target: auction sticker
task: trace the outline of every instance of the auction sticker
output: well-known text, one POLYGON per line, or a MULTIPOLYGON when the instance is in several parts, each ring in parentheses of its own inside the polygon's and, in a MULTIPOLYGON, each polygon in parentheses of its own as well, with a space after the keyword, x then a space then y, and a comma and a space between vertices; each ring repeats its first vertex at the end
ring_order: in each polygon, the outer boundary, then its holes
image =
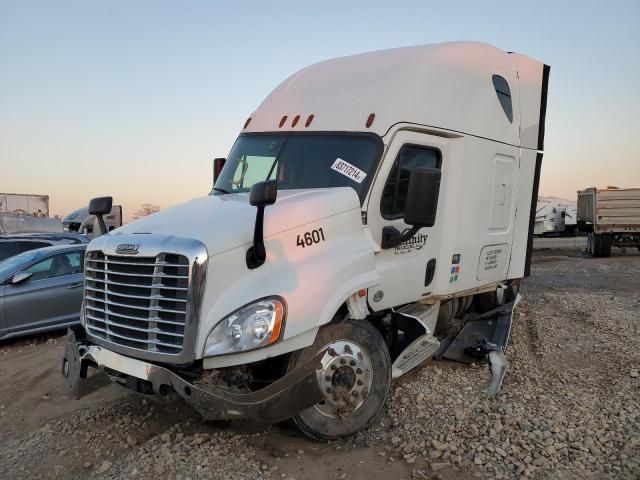
POLYGON ((353 165, 346 161, 339 158, 337 158, 332 165, 331 169, 351 179, 357 183, 360 183, 366 178, 367 174, 353 165))

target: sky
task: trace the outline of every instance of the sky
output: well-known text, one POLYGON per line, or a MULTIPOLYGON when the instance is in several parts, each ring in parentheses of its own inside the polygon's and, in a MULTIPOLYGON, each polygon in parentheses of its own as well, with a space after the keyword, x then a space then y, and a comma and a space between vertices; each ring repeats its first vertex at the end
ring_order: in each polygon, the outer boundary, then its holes
POLYGON ((52 214, 65 214, 88 203, 93 196, 112 195, 115 203, 122 204, 128 219, 143 202, 167 207, 210 192, 212 177, 212 159, 227 154, 245 120, 273 88, 296 70, 323 59, 381 49, 456 40, 484 41, 505 50, 523 53, 551 65, 544 158, 540 194, 576 199, 576 190, 591 186, 640 187, 640 1, 438 1, 252 1, 234 2, 196 1, 32 1, 0 0, 0 192, 49 194, 52 214))

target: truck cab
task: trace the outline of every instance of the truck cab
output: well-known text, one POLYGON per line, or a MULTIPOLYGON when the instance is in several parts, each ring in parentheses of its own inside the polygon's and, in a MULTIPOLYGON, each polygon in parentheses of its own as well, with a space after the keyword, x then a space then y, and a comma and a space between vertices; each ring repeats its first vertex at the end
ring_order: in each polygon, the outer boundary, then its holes
MULTIPOLYGON (((65 232, 77 232, 84 235, 88 238, 92 239, 99 235, 99 227, 97 218, 89 213, 89 207, 82 207, 66 215, 62 220, 62 227, 65 232)), ((104 221, 107 228, 107 233, 123 225, 122 208, 120 205, 114 205, 109 213, 104 215, 104 221)))
POLYGON ((128 224, 92 241, 87 249, 82 326, 69 334, 62 370, 72 392, 78 396, 90 366, 107 373, 113 381, 154 399, 177 393, 207 418, 250 418, 271 422, 290 418, 309 437, 327 439, 353 434, 374 422, 383 406, 392 381, 433 355, 465 361, 489 357, 500 373, 489 389, 496 393, 506 366, 503 357, 520 280, 528 274, 543 143, 548 67, 532 59, 480 43, 458 42, 388 50, 330 60, 302 69, 279 85, 246 121, 227 158, 215 161, 215 181, 211 194, 128 224), (466 318, 463 329, 452 333, 453 317, 466 318))

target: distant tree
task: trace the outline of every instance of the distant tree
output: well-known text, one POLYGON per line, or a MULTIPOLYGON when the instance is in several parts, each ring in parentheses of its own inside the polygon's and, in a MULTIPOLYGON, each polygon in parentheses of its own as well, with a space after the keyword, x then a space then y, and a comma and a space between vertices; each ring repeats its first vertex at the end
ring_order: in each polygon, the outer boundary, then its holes
POLYGON ((155 213, 159 211, 160 211, 160 207, 156 205, 147 203, 143 204, 142 204, 140 208, 136 211, 134 215, 134 219, 138 219, 155 213))

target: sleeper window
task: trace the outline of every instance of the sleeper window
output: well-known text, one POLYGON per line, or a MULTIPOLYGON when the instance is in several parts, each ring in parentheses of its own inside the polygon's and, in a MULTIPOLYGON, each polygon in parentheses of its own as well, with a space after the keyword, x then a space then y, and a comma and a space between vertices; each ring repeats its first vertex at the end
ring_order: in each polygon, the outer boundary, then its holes
POLYGON ((411 170, 418 167, 436 168, 440 168, 439 156, 439 152, 429 148, 412 145, 406 145, 401 148, 390 172, 382 194, 381 207, 382 216, 387 219, 395 219, 403 217, 406 203, 409 182, 411 170))
POLYGON ((497 75, 493 75, 492 80, 498 99, 500 103, 505 114, 510 122, 513 122, 513 112, 511 94, 510 89, 508 83, 504 77, 497 75))

